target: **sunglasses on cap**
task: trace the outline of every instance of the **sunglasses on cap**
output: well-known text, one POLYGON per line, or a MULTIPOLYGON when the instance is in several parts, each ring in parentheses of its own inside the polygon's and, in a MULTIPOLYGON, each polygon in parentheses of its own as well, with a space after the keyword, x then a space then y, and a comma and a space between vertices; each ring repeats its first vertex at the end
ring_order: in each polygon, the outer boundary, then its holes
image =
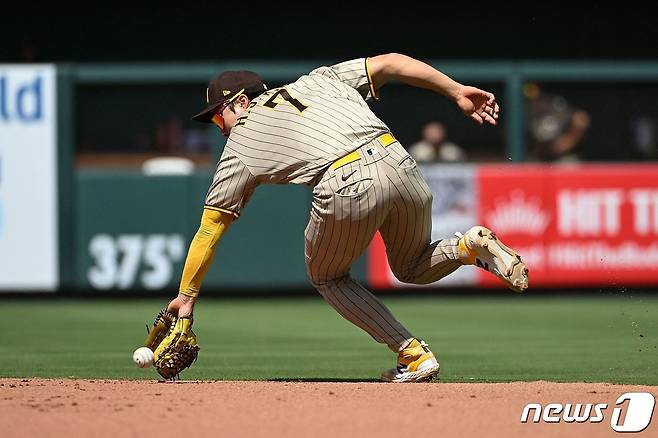
POLYGON ((224 133, 225 123, 224 119, 222 115, 223 111, 234 101, 245 91, 242 89, 234 96, 223 103, 218 107, 211 119, 214 124, 224 133))

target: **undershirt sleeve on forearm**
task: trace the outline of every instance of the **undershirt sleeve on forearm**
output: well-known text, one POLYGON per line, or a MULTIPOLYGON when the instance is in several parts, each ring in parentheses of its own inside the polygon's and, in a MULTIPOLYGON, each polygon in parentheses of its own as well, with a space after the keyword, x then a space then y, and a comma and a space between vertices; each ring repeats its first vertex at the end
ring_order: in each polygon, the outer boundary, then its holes
POLYGON ((208 269, 212 261, 216 248, 218 242, 233 220, 235 218, 230 214, 212 209, 204 208, 200 227, 191 242, 183 270, 179 291, 181 293, 193 297, 197 297, 203 280, 208 269))

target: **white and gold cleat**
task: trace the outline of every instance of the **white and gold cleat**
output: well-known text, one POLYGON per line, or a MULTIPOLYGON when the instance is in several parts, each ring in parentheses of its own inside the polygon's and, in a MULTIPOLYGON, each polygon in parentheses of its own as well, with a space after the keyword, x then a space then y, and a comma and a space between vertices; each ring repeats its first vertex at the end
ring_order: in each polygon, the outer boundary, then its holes
POLYGON ((508 287, 516 292, 522 293, 528 288, 529 274, 528 268, 519 255, 500 241, 494 232, 483 226, 474 226, 464 234, 454 233, 459 238, 459 250, 462 261, 466 264, 473 264, 492 273, 506 283, 508 287))
POLYGON ((380 379, 387 382, 403 383, 426 382, 432 381, 439 371, 439 364, 426 343, 417 339, 413 339, 404 349, 399 352, 397 367, 383 372, 380 379))

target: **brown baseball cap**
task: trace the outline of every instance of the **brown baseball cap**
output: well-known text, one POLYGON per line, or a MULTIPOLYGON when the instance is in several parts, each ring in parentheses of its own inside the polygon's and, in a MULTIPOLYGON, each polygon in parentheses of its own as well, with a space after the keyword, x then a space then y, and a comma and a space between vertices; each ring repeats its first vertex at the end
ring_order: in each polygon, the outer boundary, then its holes
POLYGON ((208 106, 200 112, 192 117, 192 120, 198 121, 204 123, 210 123, 216 109, 226 101, 230 101, 236 98, 241 94, 245 94, 251 99, 263 93, 267 88, 258 74, 250 71, 226 71, 213 78, 208 85, 206 92, 206 99, 208 106))

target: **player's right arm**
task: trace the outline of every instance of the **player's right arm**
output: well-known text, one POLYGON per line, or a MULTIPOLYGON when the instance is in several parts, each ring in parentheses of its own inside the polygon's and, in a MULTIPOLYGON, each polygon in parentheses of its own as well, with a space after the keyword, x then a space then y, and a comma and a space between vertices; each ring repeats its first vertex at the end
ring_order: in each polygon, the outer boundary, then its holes
POLYGON ((252 194, 257 184, 255 178, 241 159, 237 157, 228 143, 217 166, 213 180, 206 197, 201 223, 197 232, 191 242, 183 270, 178 296, 169 303, 168 310, 180 317, 191 315, 205 275, 211 264, 218 242, 234 220, 238 218, 242 209, 252 194))
POLYGON ((228 213, 209 208, 204 208, 200 226, 190 244, 181 279, 178 296, 168 305, 168 310, 173 313, 177 313, 178 317, 192 316, 194 306, 204 278, 211 264, 218 242, 233 221, 235 216, 228 213))
POLYGON ((396 80, 417 87, 431 90, 447 97, 457 104, 463 113, 470 118, 481 124, 485 122, 495 125, 498 118, 499 106, 493 94, 474 87, 463 85, 429 65, 423 62, 402 54, 392 53, 368 58, 368 69, 375 93, 390 80, 396 80))

